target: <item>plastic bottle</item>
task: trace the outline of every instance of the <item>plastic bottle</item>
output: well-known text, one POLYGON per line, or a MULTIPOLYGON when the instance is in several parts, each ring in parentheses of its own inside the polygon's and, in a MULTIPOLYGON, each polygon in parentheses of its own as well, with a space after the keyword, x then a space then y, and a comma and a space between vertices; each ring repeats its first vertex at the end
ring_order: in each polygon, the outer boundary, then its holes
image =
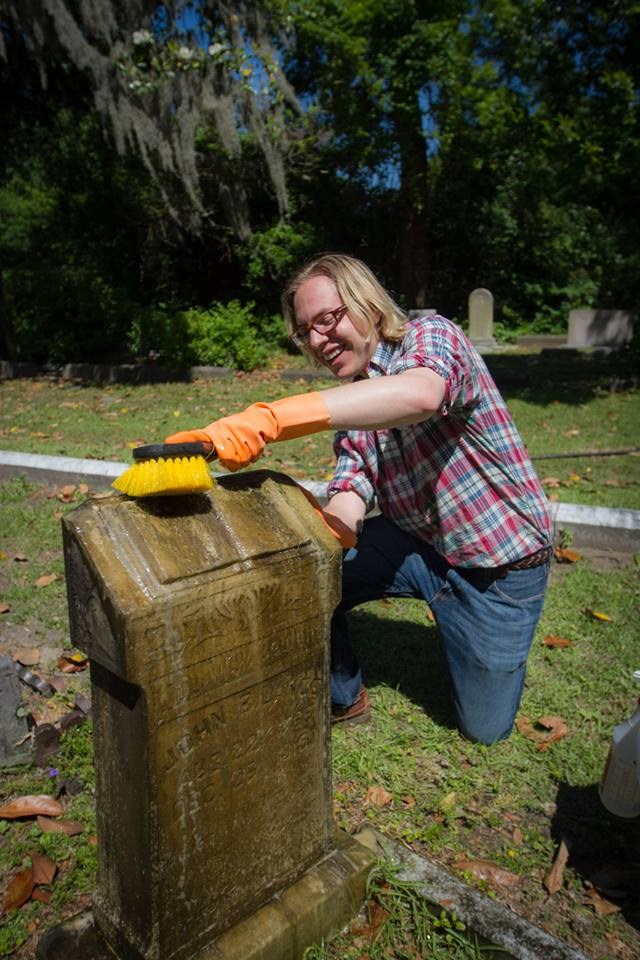
MULTIPOLYGON (((636 709, 630 718, 614 728, 608 757, 605 765, 599 789, 600 798, 604 806, 612 813, 617 816, 630 819, 640 815, 640 697, 636 709)), ((635 681, 640 682, 640 671, 636 671, 634 675, 635 681)))

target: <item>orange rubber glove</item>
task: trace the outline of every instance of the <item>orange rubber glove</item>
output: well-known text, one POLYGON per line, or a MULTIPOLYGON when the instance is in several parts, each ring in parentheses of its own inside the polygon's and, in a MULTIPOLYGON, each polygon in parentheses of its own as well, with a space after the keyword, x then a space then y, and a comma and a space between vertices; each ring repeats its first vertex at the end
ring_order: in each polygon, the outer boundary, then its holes
POLYGON ((339 542, 345 550, 355 546, 357 539, 355 532, 336 516, 324 512, 321 506, 314 496, 308 490, 298 483, 299 488, 316 513, 331 533, 339 542))
POLYGON ((281 399, 270 403, 255 403, 241 413, 222 418, 202 429, 178 432, 166 438, 165 442, 170 443, 199 441, 212 444, 221 465, 232 471, 252 463, 260 457, 267 442, 293 439, 331 428, 330 416, 324 399, 319 391, 281 399))

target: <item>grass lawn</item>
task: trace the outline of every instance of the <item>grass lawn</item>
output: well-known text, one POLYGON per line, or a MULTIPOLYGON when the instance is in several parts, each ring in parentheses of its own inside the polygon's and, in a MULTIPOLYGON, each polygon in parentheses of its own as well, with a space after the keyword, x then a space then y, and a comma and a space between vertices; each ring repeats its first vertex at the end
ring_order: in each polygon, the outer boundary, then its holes
MULTIPOLYGON (((640 392, 633 388, 633 358, 570 357, 563 361, 538 355, 487 358, 533 459, 566 453, 562 459, 536 459, 536 466, 550 498, 567 502, 640 508, 640 455, 578 457, 579 452, 640 447, 640 392)), ((276 399, 299 392, 335 385, 334 380, 283 380, 276 369, 220 380, 173 384, 92 386, 47 379, 0 381, 0 449, 129 462, 132 446, 158 442, 172 432, 206 424, 220 416, 239 411, 252 402, 276 399)), ((329 479, 334 461, 330 433, 324 433, 267 447, 263 465, 298 478, 329 479)))
MULTIPOLYGON (((367 604, 352 613, 352 627, 374 708, 369 724, 333 730, 334 797, 336 822, 349 831, 366 822, 460 875, 592 957, 629 960, 640 955, 640 822, 616 820, 602 808, 596 792, 613 726, 628 716, 634 705, 633 671, 640 668, 638 567, 633 558, 609 556, 587 551, 575 564, 554 564, 548 601, 533 648, 518 729, 507 742, 488 748, 463 741, 454 727, 441 650, 426 605, 407 600, 367 604), (544 881, 563 840, 570 852, 557 892, 549 893, 544 881), (567 734, 545 745, 531 736, 545 717, 562 718, 567 734), (543 643, 550 635, 570 642, 559 648, 543 643)), ((43 380, 0 383, 0 448, 126 460, 133 442, 153 442, 178 429, 198 425, 251 403, 309 389, 305 382, 284 382, 273 371, 211 383, 98 388, 43 380)), ((0 485, 0 654, 31 651, 33 672, 55 681, 58 692, 49 700, 25 687, 25 707, 39 723, 60 726, 89 692, 87 671, 61 672, 60 655, 70 654, 60 538, 60 516, 91 493, 38 487, 15 478, 0 485)), ((34 852, 48 857, 58 869, 52 881, 37 886, 47 903, 31 899, 6 911, 0 922, 0 956, 31 957, 40 930, 88 904, 96 876, 90 720, 63 733, 59 750, 38 767, 2 772, 0 803, 29 794, 59 794, 67 819, 85 828, 72 835, 45 832, 34 818, 0 819, 0 890, 5 897, 34 852)), ((532 454, 637 446, 640 398, 629 388, 610 390, 610 375, 599 372, 587 380, 569 376, 550 384, 548 371, 522 386, 503 389, 532 454)), ((478 955, 477 947, 454 919, 426 920, 411 890, 401 888, 384 866, 371 892, 368 914, 347 937, 315 949, 308 960, 478 955)), ((550 495, 566 501, 640 508, 640 457, 629 456, 541 462, 540 473, 550 495)), ((323 479, 331 472, 331 440, 322 435, 269 448, 266 466, 300 477, 323 479)))

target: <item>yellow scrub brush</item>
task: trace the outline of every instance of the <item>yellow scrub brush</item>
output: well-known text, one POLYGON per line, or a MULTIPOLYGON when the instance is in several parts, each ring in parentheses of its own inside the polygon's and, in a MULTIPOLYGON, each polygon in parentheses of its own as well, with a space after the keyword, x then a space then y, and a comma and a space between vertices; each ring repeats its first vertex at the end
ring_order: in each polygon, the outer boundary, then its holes
POLYGON ((213 459, 212 446, 201 442, 159 444, 142 446, 133 449, 133 456, 135 463, 116 479, 112 484, 115 489, 128 496, 136 498, 152 496, 164 496, 197 493, 212 489, 214 482, 207 465, 206 458, 213 459))

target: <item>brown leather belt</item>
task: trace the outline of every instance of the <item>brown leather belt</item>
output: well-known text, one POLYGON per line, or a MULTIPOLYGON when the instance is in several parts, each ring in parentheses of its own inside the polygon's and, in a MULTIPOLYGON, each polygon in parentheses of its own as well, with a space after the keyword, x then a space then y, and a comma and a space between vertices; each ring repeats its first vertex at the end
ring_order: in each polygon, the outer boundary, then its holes
POLYGON ((486 584, 490 583, 497 579, 504 579, 510 571, 534 568, 547 563, 553 556, 553 546, 549 545, 526 557, 498 567, 488 568, 456 568, 457 572, 470 582, 476 582, 486 584))
POLYGON ((550 545, 522 559, 506 565, 499 569, 512 570, 528 569, 540 566, 549 561, 553 555, 553 546, 550 545))

